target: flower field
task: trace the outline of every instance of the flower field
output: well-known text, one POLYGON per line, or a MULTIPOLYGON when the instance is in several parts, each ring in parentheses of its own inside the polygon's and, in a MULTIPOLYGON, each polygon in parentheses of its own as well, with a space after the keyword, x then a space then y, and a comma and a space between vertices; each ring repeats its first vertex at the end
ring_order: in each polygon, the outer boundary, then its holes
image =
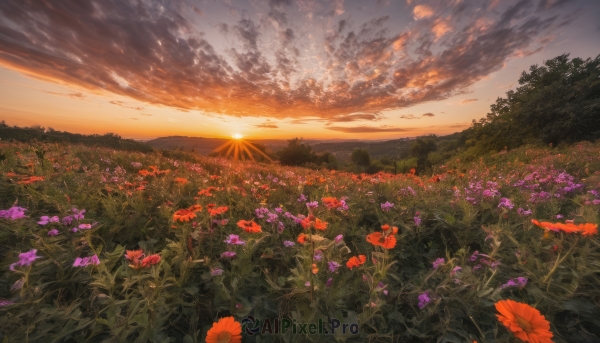
POLYGON ((496 154, 473 163, 454 161, 438 168, 435 175, 391 174, 358 175, 202 157, 179 151, 136 153, 64 144, 30 145, 4 142, 0 144, 0 254, 0 342, 342 342, 599 342, 600 333, 600 242, 597 229, 600 205, 600 144, 584 143, 566 148, 523 148, 496 154), (264 325, 266 318, 290 319, 295 323, 323 323, 325 333, 313 334, 310 325, 284 334, 264 325), (331 328, 332 319, 355 326, 345 332, 331 328))

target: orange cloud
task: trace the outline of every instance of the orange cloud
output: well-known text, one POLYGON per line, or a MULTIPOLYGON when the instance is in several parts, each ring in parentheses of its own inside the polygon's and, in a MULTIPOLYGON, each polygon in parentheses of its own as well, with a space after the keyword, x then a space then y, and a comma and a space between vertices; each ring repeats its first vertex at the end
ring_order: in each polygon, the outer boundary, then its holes
POLYGON ((417 5, 413 10, 413 16, 415 20, 418 20, 432 16, 434 13, 431 7, 427 5, 417 5))

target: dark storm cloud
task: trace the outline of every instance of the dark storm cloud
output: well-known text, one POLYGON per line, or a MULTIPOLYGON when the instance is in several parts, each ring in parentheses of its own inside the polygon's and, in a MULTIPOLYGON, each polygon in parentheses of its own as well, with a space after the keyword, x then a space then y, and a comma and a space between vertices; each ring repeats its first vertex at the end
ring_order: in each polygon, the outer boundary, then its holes
MULTIPOLYGON (((469 86, 503 67, 509 58, 534 53, 550 41, 539 43, 545 37, 550 37, 560 24, 574 18, 556 15, 557 8, 566 13, 564 0, 529 1, 503 1, 494 8, 491 0, 470 3, 436 2, 428 6, 418 19, 395 28, 395 17, 366 18, 364 13, 347 12, 344 19, 335 16, 346 12, 343 1, 297 0, 271 0, 264 5, 268 18, 277 23, 275 38, 265 35, 274 27, 249 15, 230 23, 215 24, 215 30, 236 41, 233 46, 217 49, 223 42, 202 32, 188 20, 188 15, 210 17, 206 10, 183 1, 85 0, 48 0, 44 1, 0 1, 0 65, 54 82, 72 84, 95 91, 105 91, 145 102, 187 110, 197 109, 208 113, 279 118, 317 117, 329 123, 380 119, 378 113, 464 93, 469 86), (332 23, 327 31, 315 21, 293 26, 291 21, 314 16, 332 23), (322 50, 308 59, 305 54, 312 41, 322 50)), ((402 129, 359 127, 357 130, 400 130, 402 129)), ((406 9, 412 11, 416 8, 413 2, 406 9)), ((332 130, 353 130, 332 126, 332 130)))

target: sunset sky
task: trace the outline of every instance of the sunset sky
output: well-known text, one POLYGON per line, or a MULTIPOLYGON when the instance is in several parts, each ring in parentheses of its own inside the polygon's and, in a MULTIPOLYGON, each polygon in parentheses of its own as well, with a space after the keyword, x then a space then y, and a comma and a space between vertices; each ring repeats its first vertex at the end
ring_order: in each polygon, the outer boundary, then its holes
POLYGON ((82 133, 117 133, 124 137, 144 139, 172 135, 223 137, 240 134, 247 138, 388 139, 433 133, 443 135, 466 129, 472 120, 484 117, 497 97, 518 86, 518 78, 529 66, 568 52, 571 57, 593 58, 600 54, 600 1, 594 0, 244 0, 97 0, 0 0, 0 119, 11 125, 27 126, 37 124, 58 130, 82 133))

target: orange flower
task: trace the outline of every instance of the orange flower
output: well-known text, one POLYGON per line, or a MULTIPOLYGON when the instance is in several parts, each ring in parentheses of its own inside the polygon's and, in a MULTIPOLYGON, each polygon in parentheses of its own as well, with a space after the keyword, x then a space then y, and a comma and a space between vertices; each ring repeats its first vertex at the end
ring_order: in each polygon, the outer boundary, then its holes
POLYGON ((253 221, 240 220, 240 221, 236 224, 246 232, 253 233, 257 233, 262 232, 261 228, 262 227, 253 221))
POLYGON ((25 177, 18 181, 17 184, 26 185, 39 181, 43 181, 44 179, 43 177, 33 176, 28 176, 30 177, 25 177))
POLYGON ((532 221, 533 224, 546 230, 558 231, 560 230, 566 233, 575 233, 579 232, 586 236, 596 235, 598 233, 597 229, 598 225, 597 224, 589 223, 581 224, 577 225, 571 222, 563 223, 540 222, 534 219, 532 221))
POLYGON ((139 259, 144 255, 143 250, 126 250, 126 252, 125 257, 129 260, 134 260, 139 259))
POLYGON ((319 270, 316 264, 312 264, 312 272, 313 274, 317 274, 319 270))
POLYGON ((364 255, 359 255, 358 257, 354 256, 349 259, 346 264, 346 265, 349 269, 353 269, 354 267, 358 267, 366 262, 366 256, 364 255))
POLYGON ((381 226, 382 230, 386 231, 390 229, 390 225, 389 224, 385 224, 381 226))
POLYGON ((333 197, 326 197, 321 199, 324 205, 329 209, 334 209, 338 208, 342 206, 342 204, 337 198, 333 197))
POLYGON ((141 262, 141 266, 145 268, 149 268, 151 266, 149 265, 154 265, 158 264, 161 260, 161 259, 160 255, 156 254, 155 254, 145 257, 141 262))
POLYGON ((323 230, 327 229, 328 225, 328 223, 317 218, 312 215, 309 215, 309 216, 302 220, 301 223, 304 229, 308 229, 312 227, 313 227, 318 230, 323 230))
POLYGON ((209 209, 209 212, 210 216, 214 216, 223 214, 224 213, 228 210, 228 207, 226 206, 221 206, 214 209, 209 209))
POLYGON ((585 223, 587 224, 580 224, 580 226, 582 230, 582 235, 587 236, 593 235, 597 235, 598 233, 598 225, 590 223, 585 223))
POLYGON ((380 232, 375 232, 366 236, 366 241, 376 246, 380 246, 386 249, 390 249, 394 248, 397 242, 396 238, 395 238, 394 234, 387 235, 387 236, 380 232))
POLYGON ((206 338, 206 343, 241 343, 241 334, 242 328, 239 322, 235 321, 233 317, 224 317, 217 322, 213 324, 212 328, 208 330, 206 338))
POLYGON ((188 210, 194 212, 194 213, 198 212, 202 210, 202 206, 198 204, 196 204, 192 205, 192 206, 188 208, 188 210))
POLYGON ((137 269, 141 268, 140 258, 144 255, 143 250, 127 250, 125 255, 126 259, 131 261, 131 264, 128 265, 132 268, 137 269))
POLYGON ((174 179, 174 181, 180 184, 183 184, 188 183, 188 180, 185 178, 178 177, 174 179))
POLYGON ((502 300, 495 304, 496 310, 501 313, 497 315, 498 320, 518 338, 524 342, 547 343, 553 342, 552 339, 553 335, 550 329, 550 324, 538 310, 525 303, 521 303, 511 300, 502 300))
POLYGON ((191 219, 195 218, 197 216, 194 212, 187 209, 180 209, 173 214, 173 220, 176 221, 178 220, 182 222, 187 222, 191 219))
POLYGON ((297 241, 301 244, 305 244, 307 239, 307 235, 306 235, 303 233, 301 233, 298 237, 297 241))

